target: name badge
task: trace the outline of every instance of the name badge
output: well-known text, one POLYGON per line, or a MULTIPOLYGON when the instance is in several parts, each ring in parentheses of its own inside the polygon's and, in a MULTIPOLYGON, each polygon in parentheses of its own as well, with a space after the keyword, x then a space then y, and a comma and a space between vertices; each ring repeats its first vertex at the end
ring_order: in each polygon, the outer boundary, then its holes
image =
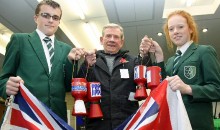
POLYGON ((129 74, 128 69, 120 69, 120 74, 122 79, 123 78, 124 79, 129 78, 129 74))

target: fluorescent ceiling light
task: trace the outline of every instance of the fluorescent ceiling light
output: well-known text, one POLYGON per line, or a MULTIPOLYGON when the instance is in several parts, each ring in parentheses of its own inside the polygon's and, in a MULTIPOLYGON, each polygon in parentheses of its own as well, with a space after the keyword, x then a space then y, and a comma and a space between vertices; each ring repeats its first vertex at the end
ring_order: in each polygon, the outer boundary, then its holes
POLYGON ((95 23, 90 22, 88 23, 93 32, 95 36, 99 38, 101 35, 101 34, 98 30, 97 25, 96 27, 95 23))
POLYGON ((188 7, 192 6, 193 0, 186 0, 186 6, 188 7))
POLYGON ((188 12, 192 15, 194 16, 197 15, 201 15, 214 14, 217 9, 218 8, 220 4, 220 0, 205 1, 208 2, 205 4, 201 2, 203 1, 196 0, 198 1, 193 0, 189 1, 191 0, 185 0, 185 2, 183 2, 180 0, 172 1, 174 0, 165 0, 165 4, 163 14, 163 18, 167 18, 168 15, 172 12, 176 10, 184 10, 188 12), (188 3, 189 6, 191 3, 191 2, 196 4, 194 4, 190 6, 188 7, 184 4, 188 3), (193 6, 194 5, 196 6, 193 6))
POLYGON ((0 37, 4 42, 8 43, 10 40, 11 34, 7 33, 2 33, 1 35, 0 33, 0 37))
MULTIPOLYGON (((80 4, 84 4, 82 3, 84 2, 80 2, 77 0, 68 0, 65 2, 68 2, 68 5, 71 6, 72 10, 80 17, 80 19, 84 20, 85 18, 85 17, 84 13, 80 4)), ((83 6, 84 7, 82 8, 86 8, 84 6, 86 6, 85 4, 81 6, 83 6)))
POLYGON ((79 4, 81 8, 81 11, 85 14, 89 13, 88 12, 88 8, 86 3, 85 0, 76 0, 79 4))
POLYGON ((100 36, 97 29, 95 29, 97 28, 93 26, 95 26, 94 23, 86 22, 84 25, 84 29, 87 34, 87 35, 93 43, 93 44, 98 50, 103 49, 102 45, 101 45, 99 40, 100 36))
POLYGON ((13 33, 13 32, 6 27, 2 24, 0 22, 0 53, 4 55, 5 55, 6 47, 8 43, 10 40, 10 38, 13 33))
POLYGON ((1 33, 0 36, 0 53, 4 55, 5 55, 6 47, 8 43, 10 40, 11 34, 7 33, 2 33, 0 32, 1 33))
POLYGON ((0 46, 0 53, 3 55, 5 55, 6 50, 5 47, 0 46))
POLYGON ((75 46, 76 47, 81 48, 81 46, 76 39, 70 32, 66 27, 62 21, 60 21, 60 25, 58 26, 62 29, 63 33, 64 31, 66 35, 75 46))

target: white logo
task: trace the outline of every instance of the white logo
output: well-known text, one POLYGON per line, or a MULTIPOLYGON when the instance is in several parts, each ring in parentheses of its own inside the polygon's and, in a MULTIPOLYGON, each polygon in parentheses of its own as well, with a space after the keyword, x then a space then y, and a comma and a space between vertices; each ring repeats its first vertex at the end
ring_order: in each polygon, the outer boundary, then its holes
POLYGON ((192 79, 196 74, 196 66, 184 66, 184 76, 188 79, 192 79))

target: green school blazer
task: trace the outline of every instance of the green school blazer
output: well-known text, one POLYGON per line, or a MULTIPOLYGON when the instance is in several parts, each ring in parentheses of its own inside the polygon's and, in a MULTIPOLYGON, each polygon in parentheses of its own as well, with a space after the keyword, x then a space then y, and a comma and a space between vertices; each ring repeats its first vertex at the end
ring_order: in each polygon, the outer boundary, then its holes
POLYGON ((70 91, 71 87, 72 69, 73 71, 72 64, 68 61, 67 56, 71 49, 71 47, 67 44, 62 42, 55 39, 54 46, 55 51, 53 65, 49 75, 49 71, 45 55, 41 41, 36 31, 30 34, 22 33, 13 34, 9 43, 6 49, 5 59, 3 65, 2 71, 0 77, 0 91, 1 97, 5 98, 7 97, 6 92, 6 82, 10 76, 20 76, 24 80, 24 84, 34 96, 36 96, 39 100, 45 104, 55 113, 66 121, 67 117, 65 97, 66 91, 70 91))
MULTIPOLYGON (((190 46, 182 56, 177 66, 177 74, 183 81, 185 83, 191 86, 193 95, 192 96, 188 95, 182 95, 183 100, 190 120, 193 130, 214 130, 213 119, 213 114, 212 101, 220 101, 220 66, 218 61, 216 52, 213 47, 206 45, 198 45, 193 43, 190 46)), ((173 69, 173 64, 174 56, 169 58, 166 65, 166 74, 171 77, 173 69)))

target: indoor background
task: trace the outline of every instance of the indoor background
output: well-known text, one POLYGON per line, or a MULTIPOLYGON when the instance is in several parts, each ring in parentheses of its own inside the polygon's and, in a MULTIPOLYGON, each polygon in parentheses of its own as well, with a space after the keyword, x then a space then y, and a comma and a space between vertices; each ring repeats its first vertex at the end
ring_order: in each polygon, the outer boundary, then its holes
MULTIPOLYGON (((165 39, 162 28, 167 15, 171 11, 178 9, 182 9, 187 11, 194 15, 198 26, 200 38, 199 39, 199 44, 208 44, 213 46, 216 50, 218 54, 218 59, 220 59, 220 36, 220 7, 219 9, 220 0, 55 0, 62 6, 63 13, 59 29, 56 34, 56 38, 69 44, 73 47, 82 47, 88 50, 96 48, 103 49, 99 42, 99 38, 101 35, 102 27, 108 23, 118 23, 124 28, 125 36, 125 42, 124 49, 129 50, 131 54, 138 55, 138 49, 141 39, 146 35, 151 37, 159 43, 164 51, 166 59, 174 53, 172 52, 168 52, 165 39)), ((3 62, 6 46, 12 33, 29 33, 35 30, 36 25, 33 19, 35 9, 37 4, 41 0, 0 0, 0 71, 3 62)), ((69 92, 67 97, 69 113, 71 113, 73 105, 73 98, 69 92)), ((74 120, 70 114, 71 120, 71 124, 74 124, 74 120)), ((220 111, 220 105, 217 110, 217 115, 220 111)))

